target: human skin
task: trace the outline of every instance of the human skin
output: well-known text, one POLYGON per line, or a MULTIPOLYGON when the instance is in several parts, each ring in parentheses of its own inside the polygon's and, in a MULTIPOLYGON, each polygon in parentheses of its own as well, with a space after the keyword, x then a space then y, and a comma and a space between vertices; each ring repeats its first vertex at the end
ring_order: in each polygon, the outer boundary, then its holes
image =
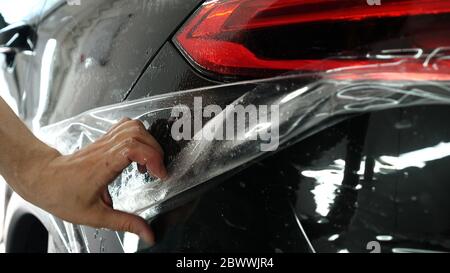
POLYGON ((70 155, 62 155, 56 150, 50 147, 36 138, 7 105, 4 100, 0 98, 0 173, 16 193, 29 202, 64 220, 77 224, 87 225, 97 228, 107 228, 113 230, 131 232, 138 235, 151 246, 154 242, 154 234, 143 218, 113 209, 111 197, 108 192, 107 187, 123 170, 133 162, 137 163, 141 172, 147 171, 163 180, 168 175, 163 162, 164 153, 157 141, 148 133, 143 124, 139 121, 126 118, 115 125, 104 135, 93 143, 82 149, 70 155))

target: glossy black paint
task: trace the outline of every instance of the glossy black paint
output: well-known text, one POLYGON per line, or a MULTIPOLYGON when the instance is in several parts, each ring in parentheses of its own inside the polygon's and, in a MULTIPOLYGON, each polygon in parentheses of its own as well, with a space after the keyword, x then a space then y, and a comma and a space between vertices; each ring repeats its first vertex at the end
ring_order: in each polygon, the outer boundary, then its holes
POLYGON ((34 49, 34 45, 36 41, 36 33, 34 29, 31 25, 22 23, 18 24, 10 25, 0 30, 0 44, 2 51, 7 52, 12 52, 31 51, 34 49))
POLYGON ((21 97, 27 110, 24 118, 36 128, 68 118, 92 108, 122 101, 126 96, 154 56, 178 27, 200 2, 199 0, 161 0, 155 1, 133 0, 121 1, 97 0, 95 1, 85 1, 79 6, 71 6, 64 4, 48 11, 40 23, 37 30, 38 40, 34 57, 27 60, 29 68, 27 80, 22 88, 21 97))
POLYGON ((130 93, 127 100, 131 100, 149 96, 167 93, 181 90, 185 90, 208 86, 219 84, 219 83, 206 78, 194 71, 180 53, 171 42, 167 42, 161 49, 155 57, 148 68, 145 71, 139 81, 130 93))
POLYGON ((308 239, 316 252, 370 252, 366 245, 372 241, 380 242, 382 252, 431 251, 450 251, 450 202, 447 197, 450 187, 448 182, 450 157, 448 146, 436 146, 450 141, 450 131, 443 117, 450 115, 450 108, 445 106, 428 106, 382 111, 351 118, 327 129, 289 148, 252 165, 247 169, 215 186, 208 185, 189 191, 184 198, 191 200, 187 205, 159 217, 153 224, 159 235, 159 244, 146 251, 239 252, 253 251, 262 252, 309 252, 308 239), (395 167, 379 160, 384 156, 397 157, 402 169, 392 170, 380 168, 380 164, 385 164, 384 168, 395 167), (423 156, 410 162, 404 155, 418 150, 423 156), (441 149, 442 157, 429 160, 431 149, 441 149), (306 239, 297 220, 301 222, 306 233, 306 239), (424 166, 416 167, 421 161, 425 162, 424 166))
MULTIPOLYGON (((374 240, 382 243, 382 251, 399 251, 407 249, 444 250, 450 251, 449 193, 448 170, 449 156, 428 161, 421 167, 407 166, 408 161, 403 169, 391 171, 382 170, 380 157, 385 155, 396 157, 409 152, 434 147, 440 143, 449 143, 450 133, 445 119, 450 115, 449 107, 429 106, 378 112, 352 118, 322 131, 293 146, 243 168, 239 173, 226 175, 187 192, 166 204, 168 211, 152 221, 158 240, 156 246, 141 251, 237 252, 334 252, 345 251, 368 252, 367 243, 374 240)), ((64 119, 93 108, 126 100, 200 87, 215 85, 219 83, 197 73, 187 62, 171 42, 174 33, 202 1, 198 0, 114 1, 106 0, 82 1, 83 5, 79 7, 62 4, 46 7, 37 29, 38 40, 34 55, 16 54, 11 68, 5 69, 7 80, 19 103, 19 112, 29 125, 38 127, 64 119)), ((89 252, 122 252, 123 234, 81 226, 75 233, 77 241, 87 240, 89 252)), ((64 246, 58 245, 55 250, 64 251, 64 246)), ((63 230, 64 224, 59 220, 57 224, 63 230)))

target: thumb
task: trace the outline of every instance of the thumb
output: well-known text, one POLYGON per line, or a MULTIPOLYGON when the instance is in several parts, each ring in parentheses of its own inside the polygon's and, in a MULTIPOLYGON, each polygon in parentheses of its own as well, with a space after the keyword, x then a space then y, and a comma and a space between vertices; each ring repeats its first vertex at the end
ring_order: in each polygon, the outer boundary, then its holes
POLYGON ((150 246, 154 245, 155 241, 155 237, 153 232, 143 218, 135 215, 120 211, 110 208, 105 212, 104 219, 102 225, 109 229, 117 231, 121 231, 130 232, 136 234, 150 246))

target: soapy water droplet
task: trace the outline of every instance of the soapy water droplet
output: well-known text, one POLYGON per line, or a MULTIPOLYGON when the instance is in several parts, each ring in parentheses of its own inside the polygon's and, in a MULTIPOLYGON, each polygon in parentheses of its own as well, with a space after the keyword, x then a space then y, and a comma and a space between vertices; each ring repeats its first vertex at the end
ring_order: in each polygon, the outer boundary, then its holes
POLYGON ((328 241, 334 241, 339 238, 339 234, 335 234, 331 235, 328 239, 328 241))
POLYGON ((233 228, 245 231, 247 230, 247 227, 233 223, 224 216, 224 214, 221 214, 221 216, 225 223, 229 226, 233 228))
POLYGON ((100 237, 100 252, 105 252, 105 247, 104 243, 105 239, 102 237, 100 237))
POLYGON ((329 222, 329 220, 325 218, 322 218, 318 220, 317 223, 321 224, 325 224, 329 222))
POLYGON ((410 120, 402 120, 398 122, 394 125, 396 129, 400 130, 407 129, 412 127, 412 124, 410 120))

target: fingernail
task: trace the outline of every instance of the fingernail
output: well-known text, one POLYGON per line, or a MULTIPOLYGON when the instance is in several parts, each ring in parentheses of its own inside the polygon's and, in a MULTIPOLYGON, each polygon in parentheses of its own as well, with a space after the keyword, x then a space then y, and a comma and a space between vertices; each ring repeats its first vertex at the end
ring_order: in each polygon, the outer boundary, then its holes
POLYGON ((160 162, 159 165, 159 176, 163 181, 168 176, 166 168, 163 162, 160 162))
POLYGON ((153 172, 150 170, 150 166, 147 165, 147 170, 149 173, 150 174, 155 176, 161 179, 162 180, 166 179, 168 175, 165 166, 161 163, 160 163, 157 169, 156 168, 153 172))
POLYGON ((145 232, 141 233, 140 232, 139 237, 150 247, 151 247, 155 245, 155 241, 153 236, 150 235, 145 232))
POLYGON ((163 167, 161 170, 160 174, 160 178, 161 180, 165 180, 168 176, 166 169, 163 167))

